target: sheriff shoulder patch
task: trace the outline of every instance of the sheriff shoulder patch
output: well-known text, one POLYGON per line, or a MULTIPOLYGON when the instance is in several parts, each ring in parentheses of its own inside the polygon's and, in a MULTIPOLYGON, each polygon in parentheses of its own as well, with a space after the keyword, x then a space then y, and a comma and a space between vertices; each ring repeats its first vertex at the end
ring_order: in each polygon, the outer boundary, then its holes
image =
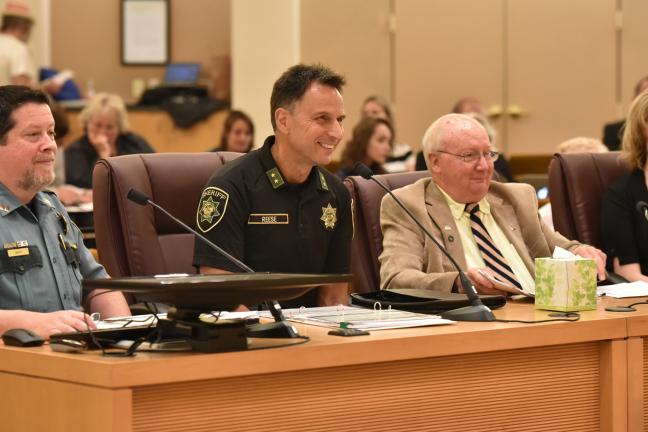
POLYGON ((221 189, 216 187, 207 187, 203 192, 198 206, 197 215, 196 214, 198 228, 204 233, 208 232, 221 221, 226 212, 229 198, 229 194, 221 189))

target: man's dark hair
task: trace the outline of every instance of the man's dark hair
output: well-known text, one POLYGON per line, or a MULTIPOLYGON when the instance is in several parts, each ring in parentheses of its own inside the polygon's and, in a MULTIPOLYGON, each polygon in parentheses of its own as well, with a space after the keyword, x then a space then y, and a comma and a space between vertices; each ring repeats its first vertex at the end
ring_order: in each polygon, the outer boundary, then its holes
POLYGON ((32 89, 24 86, 10 85, 0 86, 0 145, 5 145, 7 133, 15 126, 15 122, 12 116, 13 112, 22 106, 28 103, 42 104, 49 105, 49 101, 47 95, 41 91, 32 89))
POLYGON ((278 108, 284 108, 288 109, 293 103, 301 99, 311 83, 316 82, 336 89, 341 92, 342 88, 346 83, 344 77, 336 73, 328 67, 320 64, 310 65, 299 64, 290 68, 285 72, 281 76, 274 84, 271 99, 271 122, 273 129, 277 129, 274 114, 278 108))

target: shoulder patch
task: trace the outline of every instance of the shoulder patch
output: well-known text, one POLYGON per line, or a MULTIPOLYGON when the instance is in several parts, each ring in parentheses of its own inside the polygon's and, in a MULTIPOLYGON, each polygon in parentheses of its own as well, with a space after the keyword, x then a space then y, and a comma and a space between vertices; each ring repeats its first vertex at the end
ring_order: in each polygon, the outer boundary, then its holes
POLYGON ((204 189, 198 206, 196 218, 198 228, 204 233, 208 232, 221 221, 226 212, 229 198, 229 194, 221 189, 216 187, 208 187, 204 189))

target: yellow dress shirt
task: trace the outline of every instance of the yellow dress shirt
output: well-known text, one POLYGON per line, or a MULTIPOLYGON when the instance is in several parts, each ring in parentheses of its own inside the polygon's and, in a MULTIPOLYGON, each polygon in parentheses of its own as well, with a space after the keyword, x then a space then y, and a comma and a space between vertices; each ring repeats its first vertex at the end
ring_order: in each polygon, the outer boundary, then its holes
MULTIPOLYGON (((481 215, 481 219, 496 246, 500 251, 517 278, 524 290, 535 292, 535 285, 534 278, 528 270, 518 253, 497 224, 490 211, 490 206, 487 200, 484 198, 478 202, 481 215)), ((468 269, 473 268, 485 268, 486 266, 474 238, 470 225, 470 216, 465 210, 466 204, 455 202, 443 189, 439 188, 450 208, 459 232, 468 269)))

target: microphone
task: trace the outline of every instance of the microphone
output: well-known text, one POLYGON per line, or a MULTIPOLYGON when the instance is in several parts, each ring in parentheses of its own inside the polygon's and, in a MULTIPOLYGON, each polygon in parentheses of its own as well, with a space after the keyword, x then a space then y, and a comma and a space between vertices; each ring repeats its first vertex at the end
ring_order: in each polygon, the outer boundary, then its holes
POLYGON ((643 201, 639 201, 636 205, 636 209, 639 213, 644 215, 644 217, 648 222, 648 205, 647 203, 643 201))
POLYGON ((482 303, 471 281, 461 269, 453 257, 447 251, 422 224, 416 217, 390 189, 374 177, 372 171, 363 162, 358 162, 353 169, 355 173, 368 180, 372 180, 390 195, 395 201, 417 225, 424 233, 450 261, 459 273, 459 277, 464 291, 472 305, 448 311, 440 314, 444 318, 457 321, 495 321, 495 317, 490 309, 482 303))
MULTIPOLYGON (((150 205, 159 210, 179 225, 192 234, 247 273, 254 273, 254 270, 235 257, 230 254, 201 234, 174 216, 164 208, 160 206, 143 193, 131 187, 127 194, 128 199, 142 206, 150 205)), ((267 300, 266 304, 276 323, 259 325, 251 331, 248 331, 248 336, 255 337, 276 337, 293 338, 300 337, 295 327, 291 325, 286 321, 279 303, 275 300, 267 300)))

